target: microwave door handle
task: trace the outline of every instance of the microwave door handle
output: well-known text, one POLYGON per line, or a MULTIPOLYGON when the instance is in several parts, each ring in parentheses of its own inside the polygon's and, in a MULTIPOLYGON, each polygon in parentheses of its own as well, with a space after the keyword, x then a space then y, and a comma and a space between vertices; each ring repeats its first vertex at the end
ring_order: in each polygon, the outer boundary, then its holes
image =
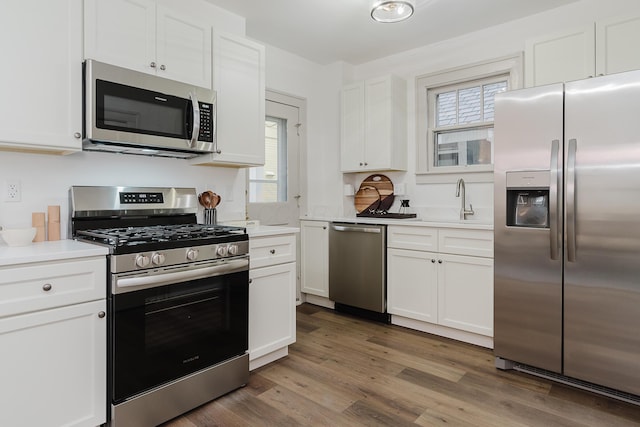
POLYGON ((194 147, 197 142, 200 129, 200 112, 198 99, 194 93, 190 93, 189 96, 192 104, 193 118, 192 136, 190 142, 190 147, 194 147))

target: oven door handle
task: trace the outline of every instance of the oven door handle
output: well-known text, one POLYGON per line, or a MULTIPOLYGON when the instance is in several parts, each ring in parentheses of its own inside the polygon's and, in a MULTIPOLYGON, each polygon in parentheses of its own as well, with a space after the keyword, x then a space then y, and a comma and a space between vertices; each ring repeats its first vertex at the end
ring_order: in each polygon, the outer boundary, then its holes
POLYGON ((248 258, 234 260, 230 260, 218 265, 181 271, 152 275, 148 275, 136 277, 115 278, 115 286, 114 293, 120 293, 158 286, 178 283, 187 281, 233 273, 248 270, 249 264, 248 258))

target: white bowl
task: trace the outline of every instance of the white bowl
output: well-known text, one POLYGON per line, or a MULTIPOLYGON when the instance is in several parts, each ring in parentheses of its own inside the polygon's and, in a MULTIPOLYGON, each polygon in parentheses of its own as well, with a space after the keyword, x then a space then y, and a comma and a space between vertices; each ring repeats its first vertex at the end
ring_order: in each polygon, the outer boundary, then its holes
POLYGON ((36 227, 28 227, 30 228, 8 229, 4 229, 0 231, 0 235, 5 242, 6 242, 8 246, 25 246, 31 244, 36 234, 36 227))

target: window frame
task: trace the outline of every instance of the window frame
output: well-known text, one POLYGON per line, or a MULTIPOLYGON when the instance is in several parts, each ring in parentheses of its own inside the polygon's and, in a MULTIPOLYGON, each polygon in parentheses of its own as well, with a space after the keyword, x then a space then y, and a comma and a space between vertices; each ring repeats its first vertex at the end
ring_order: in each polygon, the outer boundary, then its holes
MULTIPOLYGON (((498 77, 507 78, 507 90, 518 89, 522 87, 522 53, 515 55, 433 73, 416 77, 417 116, 416 149, 416 169, 417 183, 424 182, 445 182, 454 181, 459 177, 451 175, 464 173, 466 180, 478 182, 491 182, 493 178, 493 165, 434 166, 434 130, 453 130, 451 126, 437 128, 432 126, 435 122, 435 110, 429 102, 430 96, 434 99, 436 91, 443 92, 437 89, 458 86, 473 86, 486 79, 489 84, 491 79, 498 77)), ((460 129, 480 127, 488 122, 480 122, 469 125, 460 125, 460 129)))
MULTIPOLYGON (((288 188, 287 176, 288 172, 288 162, 287 120, 282 118, 265 115, 265 128, 267 122, 271 122, 275 123, 276 127, 277 170, 275 175, 275 179, 261 178, 251 178, 252 170, 263 168, 267 165, 260 166, 249 168, 248 179, 248 199, 250 203, 260 203, 264 204, 271 203, 285 203, 289 200, 287 192, 288 188), (251 184, 276 184, 276 201, 251 201, 252 196, 251 189, 251 184)), ((265 142, 268 137, 265 131, 265 142)), ((265 160, 268 157, 265 153, 265 160)), ((265 151, 266 149, 266 141, 265 143, 265 151)))

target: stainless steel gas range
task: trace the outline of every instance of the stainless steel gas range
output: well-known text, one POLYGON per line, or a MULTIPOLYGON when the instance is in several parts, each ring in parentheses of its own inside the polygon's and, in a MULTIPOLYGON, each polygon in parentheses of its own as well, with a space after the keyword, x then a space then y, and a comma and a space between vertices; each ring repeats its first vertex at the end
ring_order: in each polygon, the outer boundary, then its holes
POLYGON ((245 228, 197 224, 197 193, 191 188, 73 186, 70 191, 71 234, 75 239, 109 247, 107 289, 109 325, 108 338, 108 402, 111 426, 154 426, 248 383, 248 296, 249 276, 248 237, 245 228))

